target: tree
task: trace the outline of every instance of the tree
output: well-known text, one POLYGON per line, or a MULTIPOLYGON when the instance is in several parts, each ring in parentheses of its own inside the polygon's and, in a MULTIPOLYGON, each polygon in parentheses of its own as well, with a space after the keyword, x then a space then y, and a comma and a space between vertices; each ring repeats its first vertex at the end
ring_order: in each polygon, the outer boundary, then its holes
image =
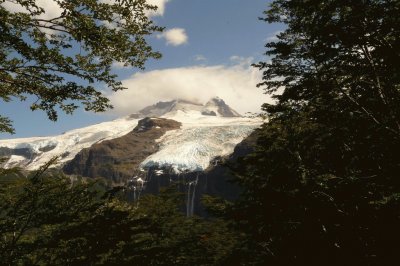
POLYGON ((14 169, 0 169, 0 255, 2 265, 192 265, 219 265, 235 244, 236 237, 221 220, 207 220, 200 218, 187 218, 180 210, 184 197, 172 188, 157 195, 145 195, 137 202, 129 203, 123 200, 119 189, 106 190, 99 182, 87 182, 83 179, 72 182, 69 178, 56 174, 50 175, 46 171, 51 162, 26 178, 14 169))
POLYGON ((268 262, 274 265, 332 265, 345 264, 384 265, 397 258, 396 250, 399 246, 395 241, 400 235, 399 224, 400 184, 398 180, 400 149, 400 104, 400 18, 396 15, 400 10, 400 2, 395 0, 329 1, 293 1, 275 0, 265 14, 264 20, 270 23, 283 23, 287 26, 275 42, 267 43, 267 54, 272 60, 255 65, 263 71, 263 82, 258 85, 274 96, 278 103, 262 105, 270 120, 259 131, 257 151, 244 159, 237 167, 237 181, 244 189, 242 196, 231 213, 248 237, 246 243, 236 254, 243 263, 264 265, 268 262))
MULTIPOLYGON (((24 100, 30 95, 37 99, 31 106, 31 110, 42 110, 46 112, 49 119, 56 120, 58 108, 70 115, 81 103, 86 110, 100 112, 111 107, 107 98, 96 88, 97 84, 104 84, 114 91, 125 89, 111 69, 113 63, 118 62, 128 66, 143 69, 145 61, 149 58, 160 58, 160 54, 153 51, 146 41, 145 37, 163 29, 153 24, 149 18, 148 13, 158 7, 147 4, 145 0, 67 0, 53 0, 53 6, 49 7, 40 6, 39 1, 31 0, 0 0, 0 96, 3 101, 8 101, 16 99, 24 100)), ((0 131, 13 133, 11 121, 5 117, 0 117, 0 131)))
POLYGON ((270 43, 265 46, 269 49, 266 54, 273 57, 272 63, 262 63, 257 66, 265 70, 263 79, 266 80, 258 86, 265 86, 265 91, 271 93, 281 87, 285 88, 283 94, 277 97, 280 101, 279 106, 293 101, 300 105, 308 104, 311 99, 316 105, 322 96, 340 99, 348 105, 350 109, 365 117, 379 128, 389 131, 396 135, 400 134, 399 117, 399 89, 400 77, 398 73, 400 66, 398 18, 395 14, 400 10, 398 1, 365 0, 361 1, 328 1, 320 2, 311 0, 302 2, 294 1, 274 1, 269 11, 265 12, 266 16, 265 21, 283 23, 288 24, 288 29, 279 35, 279 41, 270 43))

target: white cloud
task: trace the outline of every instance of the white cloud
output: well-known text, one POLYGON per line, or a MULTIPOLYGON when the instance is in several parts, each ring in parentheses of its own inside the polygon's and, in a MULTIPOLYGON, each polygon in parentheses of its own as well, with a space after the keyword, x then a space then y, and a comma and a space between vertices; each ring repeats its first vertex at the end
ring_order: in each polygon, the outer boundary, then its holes
MULTIPOLYGON (((166 3, 170 1, 171 0, 147 0, 146 2, 151 5, 157 6, 158 7, 157 10, 153 11, 148 11, 147 10, 146 15, 150 17, 153 16, 162 16, 164 15, 166 3)), ((114 4, 116 0, 97 0, 100 2, 108 4, 114 4)))
POLYGON ((158 38, 160 39, 163 38, 166 40, 167 45, 179 46, 180 45, 187 43, 188 39, 188 37, 185 31, 185 29, 179 28, 174 28, 170 29, 161 34, 158 34, 157 37, 158 38))
POLYGON ((171 0, 147 0, 147 3, 153 5, 155 5, 159 8, 155 11, 152 11, 147 14, 150 16, 163 16, 165 9, 166 3, 170 1, 171 0))
MULTIPOLYGON (((62 10, 58 4, 53 0, 36 0, 36 5, 39 7, 44 8, 45 12, 39 16, 39 18, 44 19, 51 19, 60 16, 62 12, 62 10)), ((14 12, 16 12, 29 13, 27 9, 21 5, 17 3, 14 3, 10 1, 7 1, 1 4, 1 5, 9 11, 14 12)))
POLYGON ((218 96, 225 100, 230 106, 242 114, 249 112, 259 112, 263 102, 271 102, 270 97, 264 94, 261 88, 257 88, 255 85, 261 81, 261 74, 258 70, 247 65, 236 64, 232 66, 196 66, 158 70, 142 73, 137 73, 122 83, 129 89, 107 95, 114 106, 112 112, 122 115, 130 114, 159 101, 173 100, 178 98, 197 102, 204 103, 212 97, 218 96))
POLYGON ((233 63, 243 67, 247 67, 251 65, 253 63, 254 59, 253 57, 243 57, 235 55, 230 57, 230 61, 233 63))
MULTIPOLYGON (((38 7, 44 8, 45 12, 38 17, 44 19, 51 19, 60 16, 62 12, 62 10, 58 4, 53 0, 35 0, 38 7)), ((147 3, 158 7, 157 11, 148 11, 147 14, 149 16, 160 16, 164 15, 166 3, 171 0, 147 0, 147 3)), ((26 8, 19 4, 11 1, 7 1, 0 4, 8 10, 12 12, 18 12, 29 13, 26 8)), ((99 2, 110 4, 114 4, 115 0, 99 0, 99 2)))
MULTIPOLYGON (((166 3, 170 1, 171 0, 147 0, 146 2, 151 5, 157 6, 158 7, 157 10, 153 11, 147 11, 146 13, 149 17, 154 16, 162 16, 164 15, 166 3)), ((115 0, 97 0, 100 2, 108 4, 114 4, 115 2, 115 0)))

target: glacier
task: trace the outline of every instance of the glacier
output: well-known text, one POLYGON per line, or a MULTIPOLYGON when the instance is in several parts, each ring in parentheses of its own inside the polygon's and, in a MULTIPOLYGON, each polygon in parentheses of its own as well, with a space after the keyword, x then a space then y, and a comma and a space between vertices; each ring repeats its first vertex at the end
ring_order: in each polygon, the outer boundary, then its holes
MULTIPOLYGON (((144 169, 153 168, 169 168, 178 173, 202 171, 206 169, 214 157, 232 154, 234 147, 245 138, 256 128, 260 126, 263 122, 261 118, 229 117, 204 115, 201 113, 202 109, 197 106, 190 108, 189 104, 185 103, 184 108, 171 110, 160 117, 180 121, 182 125, 180 129, 169 131, 156 141, 160 150, 145 159, 139 166, 144 169)), ((129 116, 66 132, 59 136, 23 138, 18 139, 0 140, 0 148, 13 150, 24 149, 23 154, 12 154, 3 166, 6 168, 19 166, 27 170, 36 170, 56 156, 60 158, 52 167, 60 167, 67 162, 73 159, 81 150, 101 141, 113 139, 124 136, 130 132, 137 126, 140 119, 129 116)))
POLYGON ((150 168, 171 168, 175 173, 204 171, 209 165, 211 160, 218 156, 224 156, 233 153, 235 146, 245 138, 261 124, 261 120, 256 118, 230 117, 213 117, 200 115, 196 112, 184 112, 179 111, 165 116, 166 118, 173 119, 182 123, 182 129, 174 130, 168 132, 158 140, 159 146, 159 151, 146 158, 140 165, 143 169, 150 168))
POLYGON ((56 136, 44 137, 21 138, 4 140, 0 140, 0 148, 17 149, 25 149, 29 151, 32 156, 28 158, 22 156, 12 155, 3 167, 7 168, 15 166, 20 166, 27 170, 36 170, 56 156, 59 156, 58 161, 51 167, 56 167, 60 166, 66 162, 72 160, 78 152, 85 148, 87 148, 98 142, 111 139, 117 138, 129 133, 138 123, 139 119, 131 119, 127 117, 119 119, 65 132, 64 134, 56 136))

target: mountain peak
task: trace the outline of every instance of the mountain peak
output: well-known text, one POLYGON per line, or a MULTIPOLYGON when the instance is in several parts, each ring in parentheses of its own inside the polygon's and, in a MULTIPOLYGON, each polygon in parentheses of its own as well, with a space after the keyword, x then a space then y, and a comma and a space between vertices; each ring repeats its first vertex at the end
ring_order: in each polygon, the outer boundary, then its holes
POLYGON ((204 106, 206 110, 211 111, 217 114, 219 115, 217 116, 228 117, 240 117, 241 115, 230 107, 230 106, 226 104, 224 100, 218 97, 212 97, 204 106))
POLYGON ((214 97, 213 97, 208 101, 221 102, 221 101, 224 102, 223 99, 219 98, 221 97, 216 96, 214 97))
POLYGON ((231 117, 240 117, 241 115, 234 110, 225 103, 225 101, 218 97, 213 97, 205 104, 200 104, 192 101, 181 99, 177 99, 169 101, 161 101, 153 105, 146 107, 138 112, 138 116, 143 117, 160 117, 167 114, 172 114, 179 111, 186 113, 191 112, 198 112, 203 115, 208 116, 231 117))

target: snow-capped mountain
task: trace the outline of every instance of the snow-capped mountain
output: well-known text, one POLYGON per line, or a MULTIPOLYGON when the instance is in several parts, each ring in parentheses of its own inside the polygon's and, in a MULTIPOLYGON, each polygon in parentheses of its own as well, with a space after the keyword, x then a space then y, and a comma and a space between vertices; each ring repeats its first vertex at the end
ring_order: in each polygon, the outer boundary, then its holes
POLYGON ((59 136, 40 137, 0 140, 0 156, 8 158, 3 167, 19 166, 28 170, 36 170, 55 156, 59 156, 59 162, 54 165, 68 175, 76 175, 92 178, 104 178, 112 186, 124 186, 127 198, 136 200, 144 193, 158 193, 161 188, 174 184, 179 186, 179 191, 186 193, 186 212, 188 216, 204 213, 200 198, 204 193, 232 199, 238 195, 239 188, 227 181, 232 177, 229 171, 218 162, 225 159, 234 164, 238 156, 248 153, 253 147, 255 131, 263 121, 257 118, 242 117, 219 98, 214 98, 204 104, 200 104, 181 100, 161 102, 145 108, 137 113, 111 121, 69 131, 59 136))
POLYGON ((217 97, 210 99, 207 103, 206 103, 202 112, 202 114, 207 115, 214 115, 224 117, 241 117, 241 115, 237 112, 228 106, 221 98, 217 97))
POLYGON ((89 147, 96 143, 109 139, 114 139, 122 136, 130 132, 137 124, 140 119, 131 119, 127 116, 119 119, 65 132, 64 134, 56 136, 24 138, 0 140, 0 156, 9 157, 4 166, 6 168, 15 166, 19 166, 27 170, 34 170, 39 168, 55 156, 59 156, 59 160, 56 166, 60 166, 66 162, 72 160, 77 153, 81 150, 89 147))
MULTIPOLYGON (((80 152, 97 144, 118 139, 130 134, 136 128, 136 134, 140 133, 139 122, 144 117, 156 117, 180 122, 180 128, 167 128, 163 131, 161 126, 156 126, 154 130, 159 130, 163 134, 155 134, 154 144, 157 148, 140 162, 139 168, 160 167, 171 167, 175 172, 200 171, 206 169, 213 158, 217 156, 224 156, 232 153, 235 146, 262 123, 259 119, 242 117, 219 98, 213 98, 204 105, 182 100, 176 100, 168 102, 161 102, 143 109, 139 113, 111 121, 69 131, 59 136, 40 137, 0 140, 0 155, 9 158, 3 166, 7 168, 15 166, 19 166, 28 170, 35 170, 55 156, 59 156, 59 162, 54 166, 61 167, 73 160, 80 152)), ((140 142, 140 136, 138 135, 135 144, 140 142)), ((135 148, 133 152, 140 152, 135 148)))
POLYGON ((205 105, 185 100, 180 99, 164 102, 159 102, 151 106, 149 106, 143 109, 136 114, 137 117, 159 117, 168 114, 170 116, 177 113, 177 111, 187 112, 190 111, 195 111, 200 113, 205 116, 231 117, 241 117, 241 115, 226 104, 223 100, 217 97, 210 99, 205 105))

